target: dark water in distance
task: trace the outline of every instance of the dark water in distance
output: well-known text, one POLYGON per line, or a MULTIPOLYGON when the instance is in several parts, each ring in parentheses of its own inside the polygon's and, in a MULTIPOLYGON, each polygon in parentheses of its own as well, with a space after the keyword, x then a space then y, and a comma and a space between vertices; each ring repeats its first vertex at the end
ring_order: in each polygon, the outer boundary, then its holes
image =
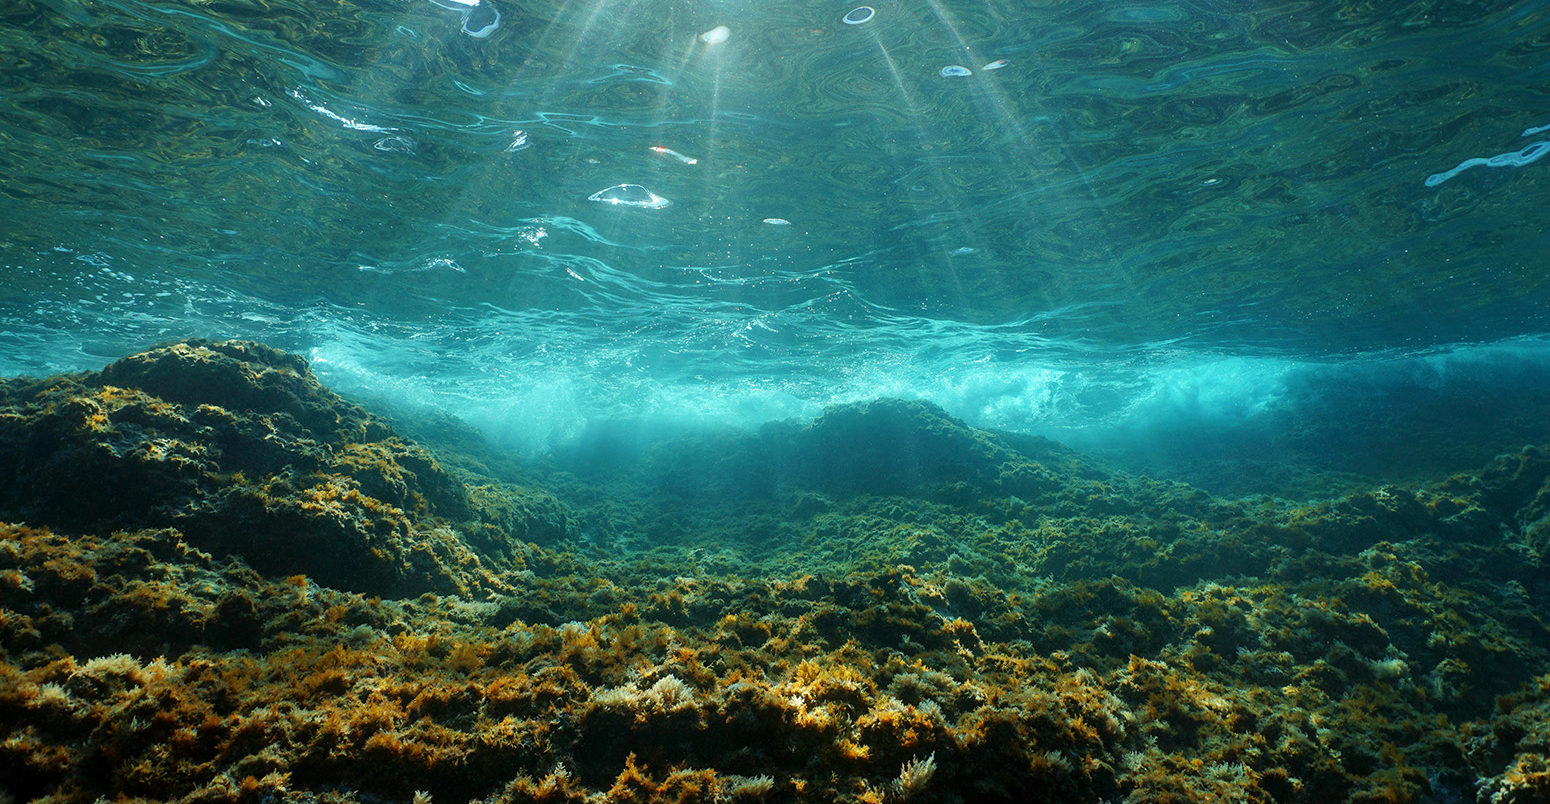
POLYGON ((249 337, 303 352, 336 388, 454 412, 516 448, 543 449, 616 417, 745 424, 813 413, 831 402, 890 395, 928 398, 976 424, 1176 452, 1211 440, 1245 452, 1273 442, 1405 460, 1441 431, 1489 453, 1550 435, 1538 411, 1550 385, 1546 263, 1550 160, 1536 163, 1550 118, 1550 2, 880 2, 864 25, 844 22, 855 3, 459 0, 337 3, 11 0, 0 7, 0 374, 94 367, 153 343, 186 336, 249 337), (613 185, 637 184, 672 203, 655 210, 588 200, 613 185))

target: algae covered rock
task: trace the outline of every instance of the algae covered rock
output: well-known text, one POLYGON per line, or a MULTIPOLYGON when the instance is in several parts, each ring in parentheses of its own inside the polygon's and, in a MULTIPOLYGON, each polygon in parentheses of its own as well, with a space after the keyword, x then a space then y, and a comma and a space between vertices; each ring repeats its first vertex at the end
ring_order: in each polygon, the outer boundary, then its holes
POLYGON ((428 436, 440 459, 317 383, 303 360, 252 343, 189 341, 137 354, 96 373, 0 383, 0 794, 26 800, 335 801, 982 801, 1391 801, 1543 801, 1547 789, 1550 592, 1543 569, 1550 524, 1550 459, 1533 447, 1434 485, 1366 488, 1327 501, 1222 500, 1183 484, 1109 471, 1051 442, 975 429, 926 403, 892 400, 834 407, 816 420, 674 438, 566 464, 519 466, 428 436))
MULTIPOLYGON (((1064 447, 1038 436, 1014 436, 973 428, 929 401, 886 398, 831 406, 811 422, 785 421, 766 424, 757 434, 721 433, 666 439, 644 451, 644 458, 607 462, 611 469, 626 468, 639 474, 642 485, 684 497, 709 495, 709 503, 723 497, 762 498, 813 491, 842 496, 859 495, 933 497, 1010 493, 1035 494, 1053 489, 1060 483, 1051 465, 1063 473, 1091 476, 1104 474, 1064 447)), ((595 471, 601 454, 620 451, 595 447, 585 461, 575 460, 572 467, 579 475, 595 471)))
POLYGON ((189 340, 160 347, 116 361, 100 372, 0 383, 0 517, 77 532, 166 527, 180 529, 200 550, 239 556, 264 574, 308 574, 324 584, 387 595, 466 591, 491 584, 478 556, 450 524, 477 518, 463 486, 420 446, 402 440, 382 421, 322 386, 301 358, 254 342, 189 340))
POLYGON ((787 459, 790 472, 825 490, 879 494, 906 494, 956 481, 982 486, 995 477, 1000 464, 1009 458, 1009 450, 928 402, 885 399, 872 402, 831 407, 809 425, 791 435, 787 459))
POLYGON ((319 384, 303 357, 257 343, 242 341, 208 341, 195 339, 156 348, 118 360, 87 380, 91 386, 133 388, 170 403, 192 408, 207 405, 233 410, 262 412, 273 421, 288 417, 304 431, 320 439, 335 442, 362 442, 378 440, 388 435, 384 424, 319 384))

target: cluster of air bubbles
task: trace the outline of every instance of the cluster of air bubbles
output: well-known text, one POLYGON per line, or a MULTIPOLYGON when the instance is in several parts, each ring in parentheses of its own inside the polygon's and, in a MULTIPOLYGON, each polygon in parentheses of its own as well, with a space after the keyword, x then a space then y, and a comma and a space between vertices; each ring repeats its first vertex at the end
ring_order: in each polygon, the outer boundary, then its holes
MULTIPOLYGON (((859 25, 867 23, 874 19, 877 10, 870 6, 859 6, 846 13, 842 18, 842 22, 848 25, 859 25)), ((954 64, 945 66, 938 72, 941 77, 963 77, 973 75, 972 69, 961 65, 954 64)), ((997 59, 984 65, 980 70, 987 71, 1000 69, 1009 65, 1009 59, 997 59)))
MULTIPOLYGON (((669 200, 638 184, 621 183, 596 192, 588 197, 589 201, 615 206, 645 209, 660 209, 672 204, 669 200)), ((842 22, 847 25, 858 26, 874 21, 877 12, 873 6, 857 6, 842 16, 842 22)), ((685 165, 694 166, 700 160, 663 145, 651 145, 648 149, 658 155, 685 165)), ((718 25, 698 35, 699 41, 706 45, 718 45, 729 40, 732 31, 725 25, 718 25)), ((965 66, 954 64, 943 67, 939 72, 942 77, 964 77, 973 75, 973 71, 965 66)), ((507 151, 515 151, 527 147, 526 133, 517 130, 507 151)), ((980 69, 984 71, 998 70, 1009 65, 1008 59, 998 59, 983 65, 980 69)), ((791 221, 780 217, 768 217, 761 220, 764 224, 774 226, 791 226, 791 221)), ((482 0, 432 0, 439 3, 471 3, 476 6, 482 0)), ((961 255, 975 253, 972 249, 961 249, 954 253, 961 255)), ((915 191, 923 191, 924 187, 916 186, 915 191)))

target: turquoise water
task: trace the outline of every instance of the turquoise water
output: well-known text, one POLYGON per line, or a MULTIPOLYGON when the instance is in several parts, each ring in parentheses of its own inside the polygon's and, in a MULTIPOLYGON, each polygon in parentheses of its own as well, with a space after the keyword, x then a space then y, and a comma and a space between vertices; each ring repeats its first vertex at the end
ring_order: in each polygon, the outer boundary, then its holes
POLYGON ((930 399, 970 422, 1143 455, 1263 456, 1266 445, 1356 471, 1459 464, 1550 436, 1540 410, 1550 384, 1544 207, 1550 195, 1550 130, 1550 2, 878 2, 867 22, 848 24, 855 3, 654 2, 230 2, 13 0, 0 9, 0 267, 0 375, 94 368, 151 344, 189 336, 253 338, 306 354, 331 386, 392 404, 453 412, 515 449, 540 453, 610 421, 735 425, 814 415, 827 404, 889 395, 930 399), (622 183, 643 187, 601 196, 668 200, 655 208, 588 200, 622 183))

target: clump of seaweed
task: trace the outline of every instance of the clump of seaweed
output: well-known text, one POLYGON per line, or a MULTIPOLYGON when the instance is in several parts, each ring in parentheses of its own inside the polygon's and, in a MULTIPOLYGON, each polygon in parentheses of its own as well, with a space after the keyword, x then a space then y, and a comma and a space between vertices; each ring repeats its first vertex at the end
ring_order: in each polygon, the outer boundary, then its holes
POLYGON ((901 767, 899 774, 890 787, 890 791, 901 800, 908 801, 923 791, 930 782, 936 771, 935 754, 933 753, 921 758, 912 759, 901 767))

